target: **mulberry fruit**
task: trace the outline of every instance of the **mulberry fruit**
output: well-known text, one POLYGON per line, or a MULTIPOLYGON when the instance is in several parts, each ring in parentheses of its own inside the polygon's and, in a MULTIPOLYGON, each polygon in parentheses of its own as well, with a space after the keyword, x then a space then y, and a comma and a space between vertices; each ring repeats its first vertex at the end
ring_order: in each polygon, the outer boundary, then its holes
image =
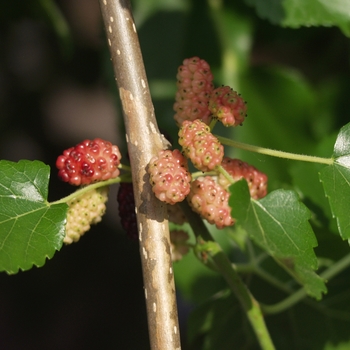
POLYGON ((106 186, 101 188, 95 189, 85 193, 81 196, 68 202, 69 208, 67 213, 66 232, 64 240, 64 243, 70 244, 79 240, 82 235, 90 229, 90 225, 100 222, 105 212, 106 208, 105 204, 108 198, 108 187, 106 186))
POLYGON ((174 118, 178 125, 180 125, 186 120, 192 121, 196 119, 200 119, 208 125, 211 119, 208 105, 210 94, 214 88, 212 83, 213 77, 209 64, 204 60, 197 57, 193 57, 184 60, 182 65, 178 68, 177 79, 177 90, 175 99, 174 110, 176 113, 174 118))
POLYGON ((187 161, 178 149, 172 150, 164 150, 159 152, 158 156, 151 158, 148 168, 148 172, 150 175, 150 182, 152 186, 152 189, 158 199, 169 204, 174 204, 183 201, 189 192, 190 188, 191 176, 188 170, 187 161))
MULTIPOLYGON (((266 175, 258 170, 253 166, 238 159, 232 159, 228 157, 225 157, 222 162, 221 166, 230 174, 234 181, 237 181, 243 178, 247 181, 250 192, 251 197, 254 199, 260 199, 267 195, 267 185, 268 179, 266 175)), ((230 184, 228 180, 220 173, 218 180, 219 184, 226 189, 230 184)))
POLYGON ((228 86, 224 86, 214 89, 210 96, 208 108, 213 116, 217 117, 225 126, 236 126, 242 124, 247 114, 247 107, 246 103, 243 99, 238 93, 228 86))
POLYGON ((86 140, 73 147, 66 150, 56 159, 56 165, 59 170, 58 176, 64 181, 76 186, 89 184, 94 182, 106 180, 113 178, 118 177, 120 172, 118 168, 120 163, 121 155, 118 146, 112 144, 99 138, 92 140, 86 140))
POLYGON ((204 123, 199 120, 192 121, 194 122, 185 121, 179 131, 179 143, 182 147, 185 156, 190 159, 195 167, 203 172, 212 170, 217 166, 221 164, 224 154, 224 148, 216 137, 210 132, 210 128, 204 123))
POLYGON ((191 183, 191 190, 187 198, 188 201, 193 210, 199 214, 210 223, 216 225, 216 227, 220 229, 234 224, 234 220, 231 216, 231 209, 228 204, 229 194, 221 185, 217 183, 215 177, 207 176, 203 177, 200 177, 191 183))

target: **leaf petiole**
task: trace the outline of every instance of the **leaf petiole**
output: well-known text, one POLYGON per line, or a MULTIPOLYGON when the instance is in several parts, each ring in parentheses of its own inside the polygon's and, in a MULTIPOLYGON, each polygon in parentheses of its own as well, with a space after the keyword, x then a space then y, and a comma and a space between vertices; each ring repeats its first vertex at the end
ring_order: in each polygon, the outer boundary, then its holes
POLYGON ((319 163, 322 164, 331 165, 335 162, 333 158, 328 158, 313 156, 298 154, 281 151, 266 148, 258 146, 252 145, 247 144, 232 140, 221 136, 215 135, 222 144, 233 147, 249 151, 276 157, 307 162, 319 163))
POLYGON ((131 182, 131 178, 129 172, 128 174, 124 174, 116 178, 111 179, 104 181, 100 181, 90 185, 85 186, 79 189, 67 196, 56 201, 49 203, 52 204, 57 204, 66 203, 74 199, 75 198, 80 196, 87 192, 91 191, 91 190, 110 185, 122 182, 131 182))
MULTIPOLYGON (((263 313, 268 314, 274 314, 279 313, 291 307, 305 298, 307 294, 304 288, 300 288, 300 289, 282 301, 272 305, 267 305, 260 303, 263 313)), ((350 254, 348 254, 320 274, 320 277, 328 281, 346 268, 350 266, 350 254)))

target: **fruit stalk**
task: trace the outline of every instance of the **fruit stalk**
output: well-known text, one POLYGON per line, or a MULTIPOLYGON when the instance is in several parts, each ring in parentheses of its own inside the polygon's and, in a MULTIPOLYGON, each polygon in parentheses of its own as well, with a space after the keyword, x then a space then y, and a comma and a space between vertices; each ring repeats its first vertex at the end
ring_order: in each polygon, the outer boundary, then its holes
POLYGON ((166 148, 167 143, 159 132, 155 117, 136 29, 131 10, 130 2, 125 0, 100 0, 100 5, 103 17, 107 40, 112 60, 116 81, 122 104, 128 148, 130 159, 139 233, 140 252, 142 264, 151 349, 180 349, 180 341, 174 281, 172 267, 168 222, 164 219, 166 215, 166 205, 158 200, 153 194, 146 167, 152 157, 157 155, 159 151, 166 148))
POLYGON ((238 300, 241 306, 246 313, 260 346, 262 350, 275 350, 275 348, 264 319, 261 308, 258 302, 251 293, 240 277, 237 271, 223 251, 218 243, 216 242, 207 229, 203 221, 193 212, 189 210, 187 202, 182 202, 181 205, 183 211, 187 213, 187 218, 197 238, 197 242, 199 242, 199 249, 211 258, 215 269, 220 273, 227 283, 230 289, 238 300))

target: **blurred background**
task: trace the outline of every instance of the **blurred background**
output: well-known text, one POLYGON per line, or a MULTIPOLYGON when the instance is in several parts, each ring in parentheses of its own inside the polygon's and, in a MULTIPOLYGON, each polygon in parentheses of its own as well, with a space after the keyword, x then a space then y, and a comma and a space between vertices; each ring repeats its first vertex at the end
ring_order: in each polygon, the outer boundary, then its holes
MULTIPOLYGON (((198 56, 209 62, 214 73, 216 85, 229 85, 240 92, 248 102, 248 118, 244 126, 234 131, 222 128, 221 132, 240 141, 293 152, 323 153, 314 146, 326 139, 334 140, 335 132, 349 120, 348 92, 350 88, 349 41, 338 28, 329 27, 293 29, 281 28, 257 16, 253 8, 242 1, 164 0, 146 1, 134 0, 132 6, 159 126, 176 143, 177 128, 172 116, 177 68, 185 57, 198 56)), ((38 159, 51 166, 49 201, 57 200, 73 190, 56 178, 55 161, 60 152, 88 138, 101 137, 119 145, 126 159, 126 152, 122 117, 97 0, 14 0, 0 3, 0 158, 15 161, 22 159, 38 159)), ((90 231, 76 244, 65 246, 43 267, 9 276, 4 273, 0 274, 0 349, 8 350, 29 349, 149 349, 141 269, 137 244, 128 239, 119 224, 115 185, 111 194, 105 219, 90 231)), ((179 311, 185 350, 186 321, 190 309, 222 288, 223 283, 219 277, 202 269, 192 256, 176 267, 179 296, 179 311)), ((269 173, 271 189, 292 184, 286 161, 279 162, 233 149, 229 155, 239 156, 269 173)))

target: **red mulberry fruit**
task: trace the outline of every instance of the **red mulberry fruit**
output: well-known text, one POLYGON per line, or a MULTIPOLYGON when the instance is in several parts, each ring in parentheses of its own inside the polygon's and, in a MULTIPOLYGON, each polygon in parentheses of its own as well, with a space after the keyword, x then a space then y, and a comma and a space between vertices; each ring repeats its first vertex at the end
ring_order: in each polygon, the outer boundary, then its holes
POLYGON ((120 172, 118 168, 120 163, 121 155, 118 146, 112 144, 99 138, 92 140, 86 140, 77 145, 66 150, 57 158, 56 165, 59 170, 58 176, 64 181, 76 186, 89 184, 94 182, 106 180, 113 178, 118 177, 120 172))

